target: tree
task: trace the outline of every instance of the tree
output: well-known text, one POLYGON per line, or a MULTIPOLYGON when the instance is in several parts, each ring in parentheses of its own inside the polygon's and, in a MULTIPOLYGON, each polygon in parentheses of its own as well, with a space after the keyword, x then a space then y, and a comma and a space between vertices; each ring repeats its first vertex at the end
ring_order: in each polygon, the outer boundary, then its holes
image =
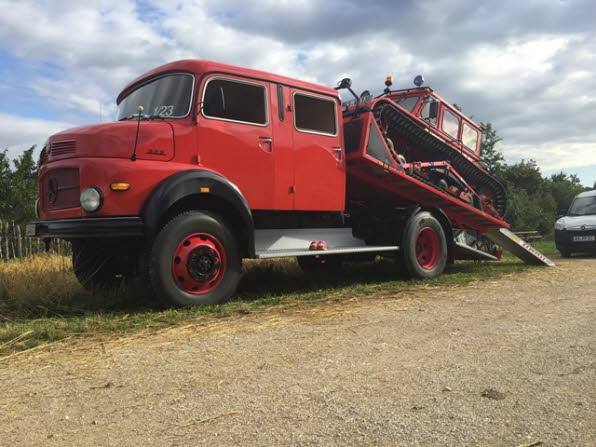
POLYGON ((0 153, 0 218, 10 220, 14 220, 18 223, 23 223, 35 217, 34 204, 37 197, 37 165, 33 158, 33 154, 35 145, 26 150, 17 158, 13 160, 14 170, 11 169, 6 150, 0 153))
POLYGON ((499 175, 503 169, 504 163, 504 158, 495 145, 503 139, 497 135, 497 131, 493 128, 491 123, 480 122, 480 126, 482 130, 481 152, 481 157, 487 167, 487 170, 494 175, 499 175))
POLYGON ((560 172, 561 173, 554 174, 548 179, 546 181, 546 187, 556 202, 557 211, 560 212, 566 211, 569 207, 573 199, 577 194, 586 190, 577 176, 572 174, 570 175, 560 172))

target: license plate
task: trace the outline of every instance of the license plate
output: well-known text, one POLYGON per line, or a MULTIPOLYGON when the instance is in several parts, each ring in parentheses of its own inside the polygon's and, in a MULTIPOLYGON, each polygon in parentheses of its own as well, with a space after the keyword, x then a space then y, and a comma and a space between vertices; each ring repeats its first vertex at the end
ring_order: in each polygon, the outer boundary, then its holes
POLYGON ((30 236, 36 236, 36 225, 34 224, 27 224, 26 227, 26 232, 25 230, 26 236, 32 237, 30 236))
POLYGON ((573 239, 574 242, 589 242, 594 241, 596 240, 596 236, 594 235, 588 235, 586 236, 574 236, 573 239))

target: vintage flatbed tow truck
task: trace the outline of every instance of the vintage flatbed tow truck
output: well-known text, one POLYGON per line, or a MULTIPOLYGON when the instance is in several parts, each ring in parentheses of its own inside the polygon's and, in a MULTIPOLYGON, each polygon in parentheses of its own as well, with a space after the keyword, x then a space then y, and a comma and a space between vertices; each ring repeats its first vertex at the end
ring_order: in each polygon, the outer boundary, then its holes
POLYGON ((239 282, 242 258, 295 257, 306 272, 337 269, 345 260, 382 255, 397 258, 397 267, 417 278, 434 278, 456 259, 498 260, 503 247, 529 263, 547 265, 553 263, 510 232, 502 217, 506 204, 505 188, 483 168, 480 151, 481 129, 416 78, 416 88, 392 91, 390 79, 382 96, 355 95, 347 78, 330 88, 259 71, 207 61, 185 60, 162 65, 134 80, 118 95, 118 121, 66 130, 50 137, 40 155, 38 221, 28 224, 28 235, 46 239, 61 238, 72 242, 74 271, 82 284, 95 290, 141 275, 157 297, 171 305, 184 306, 219 303, 233 295, 239 282), (345 105, 341 102, 338 89, 349 89, 357 99, 345 105))

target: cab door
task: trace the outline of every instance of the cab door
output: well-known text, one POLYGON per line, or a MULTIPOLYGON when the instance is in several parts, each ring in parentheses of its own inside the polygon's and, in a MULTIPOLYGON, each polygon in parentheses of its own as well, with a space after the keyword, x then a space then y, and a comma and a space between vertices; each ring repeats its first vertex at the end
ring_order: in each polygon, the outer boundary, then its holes
POLYGON ((291 109, 293 125, 294 157, 294 209, 306 211, 343 211, 345 207, 345 151, 342 145, 341 130, 339 122, 338 109, 339 99, 295 89, 291 89, 292 103, 291 109))
POLYGON ((201 166, 218 172, 237 186, 248 202, 251 209, 274 209, 275 176, 274 147, 271 124, 270 105, 271 85, 267 82, 246 80, 239 77, 214 75, 206 80, 203 85, 200 108, 201 112, 198 118, 198 157, 201 166))

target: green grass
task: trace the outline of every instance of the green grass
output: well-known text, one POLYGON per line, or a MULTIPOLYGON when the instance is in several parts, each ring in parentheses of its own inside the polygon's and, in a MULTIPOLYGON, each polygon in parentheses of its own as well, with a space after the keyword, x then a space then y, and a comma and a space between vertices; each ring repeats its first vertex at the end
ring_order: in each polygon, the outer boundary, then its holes
MULTIPOLYGON (((163 309, 132 290, 125 293, 99 296, 94 296, 82 290, 75 280, 69 260, 59 256, 43 256, 28 260, 0 263, 0 357, 72 336, 90 336, 114 334, 127 334, 140 329, 156 330, 174 325, 242 314, 286 305, 327 300, 342 300, 359 297, 392 295, 425 287, 435 287, 467 284, 475 280, 492 279, 533 268, 506 254, 501 262, 458 262, 450 267, 438 278, 423 281, 400 280, 394 264, 386 259, 372 263, 356 263, 346 266, 342 272, 323 279, 305 276, 293 260, 248 262, 237 294, 230 302, 221 305, 180 309, 163 309)), ((556 253, 552 239, 532 244, 547 256, 556 253)))

